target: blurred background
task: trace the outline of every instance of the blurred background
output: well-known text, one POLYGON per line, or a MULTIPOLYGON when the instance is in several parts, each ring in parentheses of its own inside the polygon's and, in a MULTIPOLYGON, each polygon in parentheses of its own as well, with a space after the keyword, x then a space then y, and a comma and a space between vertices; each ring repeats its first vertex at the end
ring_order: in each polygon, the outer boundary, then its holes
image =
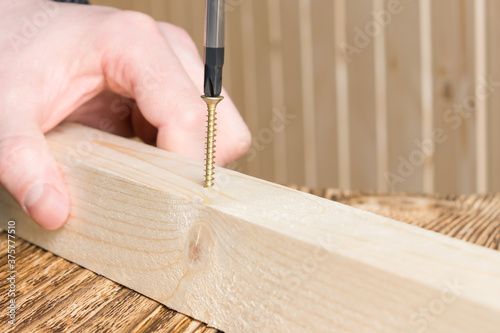
MULTIPOLYGON (((253 143, 248 154, 230 166, 247 174, 280 183, 347 189, 436 193, 478 193, 500 191, 500 130, 500 0, 226 0, 226 64, 224 68, 224 84, 252 131, 253 143)), ((204 0, 93 0, 91 3, 145 12, 158 20, 167 21, 185 28, 202 51, 204 26, 204 0)))

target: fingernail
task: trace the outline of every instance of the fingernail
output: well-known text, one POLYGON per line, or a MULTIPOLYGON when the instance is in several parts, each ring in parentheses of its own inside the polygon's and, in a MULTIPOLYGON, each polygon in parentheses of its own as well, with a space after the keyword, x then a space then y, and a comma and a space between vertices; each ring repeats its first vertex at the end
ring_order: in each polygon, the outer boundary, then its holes
POLYGON ((68 217, 70 208, 69 205, 69 199, 63 195, 52 186, 46 183, 39 183, 30 189, 25 197, 24 204, 29 215, 41 226, 46 229, 51 230, 57 229, 64 224, 68 217))

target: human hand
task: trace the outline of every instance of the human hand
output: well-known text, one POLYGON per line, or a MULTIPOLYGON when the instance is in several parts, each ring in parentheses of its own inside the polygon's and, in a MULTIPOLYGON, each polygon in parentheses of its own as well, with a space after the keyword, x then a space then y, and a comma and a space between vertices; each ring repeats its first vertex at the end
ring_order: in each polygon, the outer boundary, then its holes
MULTIPOLYGON (((158 23, 144 14, 103 7, 56 3, 46 0, 0 0, 0 12, 4 13, 0 25, 0 161, 0 181, 19 204, 37 223, 49 230, 62 226, 70 213, 69 194, 62 175, 42 135, 64 120, 75 121, 125 136, 137 135, 147 142, 154 143, 159 147, 193 158, 202 159, 204 152, 206 106, 200 97, 203 81, 203 64, 191 39, 182 29, 166 23, 158 23), (128 112, 117 112, 116 104, 129 105, 128 112)), ((224 91, 226 98, 218 108, 217 164, 225 164, 243 155, 250 143, 250 134, 233 103, 224 91)))

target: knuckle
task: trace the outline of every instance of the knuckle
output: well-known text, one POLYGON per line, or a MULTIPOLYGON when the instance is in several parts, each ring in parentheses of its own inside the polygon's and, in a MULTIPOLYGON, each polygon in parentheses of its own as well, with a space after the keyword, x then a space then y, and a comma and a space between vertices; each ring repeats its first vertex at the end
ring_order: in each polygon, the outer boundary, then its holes
POLYGON ((235 158, 235 159, 244 155, 248 150, 251 144, 252 138, 250 131, 245 126, 245 130, 243 130, 238 133, 239 137, 234 146, 233 151, 235 158))
POLYGON ((248 150, 251 144, 252 137, 250 131, 245 126, 242 130, 240 126, 234 127, 239 129, 231 132, 225 132, 228 133, 224 136, 232 138, 229 140, 224 140, 224 144, 221 151, 221 161, 224 165, 236 160, 244 155, 248 150))
POLYGON ((183 28, 178 26, 172 25, 172 33, 180 40, 182 40, 190 42, 192 41, 192 39, 189 33, 183 28))
POLYGON ((3 179, 13 168, 20 169, 24 166, 35 166, 39 163, 35 160, 39 154, 38 149, 34 148, 37 146, 33 140, 35 139, 23 136, 13 136, 1 139, 0 140, 0 157, 1 161, 0 166, 0 179, 3 179))
POLYGON ((204 112, 188 112, 178 116, 181 118, 178 122, 183 125, 181 126, 185 131, 193 133, 198 132, 204 132, 206 123, 206 116, 204 112))
POLYGON ((146 32, 152 34, 156 34, 160 33, 157 23, 152 17, 146 14, 134 11, 125 10, 123 11, 119 11, 111 14, 110 22, 118 29, 122 30, 123 29, 132 30, 135 32, 146 32))
POLYGON ((199 96, 193 88, 189 86, 180 87, 179 86, 172 88, 169 92, 167 105, 170 105, 169 112, 164 112, 161 123, 174 123, 188 133, 198 132, 205 129, 205 124, 207 120, 206 115, 206 106, 198 96, 199 96))

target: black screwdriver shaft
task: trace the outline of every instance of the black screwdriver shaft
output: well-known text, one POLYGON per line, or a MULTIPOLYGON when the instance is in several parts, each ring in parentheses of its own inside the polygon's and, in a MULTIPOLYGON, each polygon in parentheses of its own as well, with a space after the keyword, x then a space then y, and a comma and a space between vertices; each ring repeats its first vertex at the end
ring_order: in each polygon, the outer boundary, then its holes
POLYGON ((222 87, 222 75, 224 60, 224 26, 225 21, 224 0, 206 0, 205 33, 204 57, 205 61, 204 80, 204 92, 206 97, 216 97, 220 96, 222 87))

